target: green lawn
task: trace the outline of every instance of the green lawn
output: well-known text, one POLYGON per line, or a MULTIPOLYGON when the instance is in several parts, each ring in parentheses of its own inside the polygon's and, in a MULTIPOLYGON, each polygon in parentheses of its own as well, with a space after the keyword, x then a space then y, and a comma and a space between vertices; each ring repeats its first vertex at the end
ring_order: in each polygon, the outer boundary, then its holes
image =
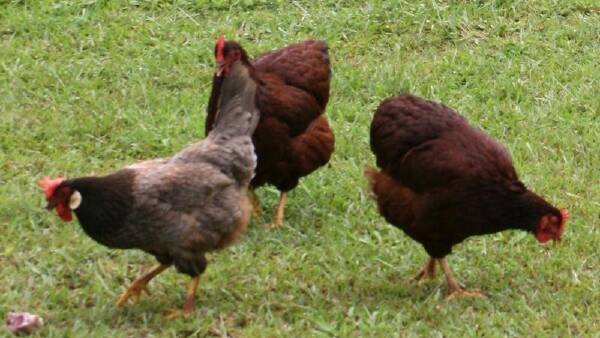
POLYGON ((423 1, 374 2, 350 1, 296 2, 175 0, 169 6, 160 1, 14 1, 0 0, 0 321, 13 309, 40 313, 48 323, 35 337, 331 336, 458 336, 562 336, 600 336, 600 4, 596 1, 423 1), (43 197, 35 182, 41 176, 103 174, 138 160, 168 155, 201 138, 213 67, 213 44, 220 33, 240 41, 251 55, 307 38, 320 38, 329 42, 334 74, 328 113, 338 142, 330 165, 307 177, 290 196, 286 227, 279 231, 264 231, 277 200, 277 191, 268 187, 258 191, 267 212, 262 218, 254 219, 245 238, 236 246, 212 256, 202 282, 193 319, 163 320, 165 310, 182 305, 188 277, 169 270, 150 284, 153 294, 132 307, 115 308, 116 298, 132 278, 155 263, 152 257, 141 252, 108 250, 89 239, 76 222, 65 223, 43 209, 43 197), (474 238, 456 247, 448 262, 464 285, 483 289, 489 298, 446 301, 444 277, 417 286, 411 279, 427 258, 423 248, 380 218, 366 189, 363 168, 374 163, 367 143, 371 114, 382 99, 404 90, 448 104, 509 147, 523 181, 556 205, 568 208, 572 215, 561 246, 539 246, 533 237, 516 231, 474 238))

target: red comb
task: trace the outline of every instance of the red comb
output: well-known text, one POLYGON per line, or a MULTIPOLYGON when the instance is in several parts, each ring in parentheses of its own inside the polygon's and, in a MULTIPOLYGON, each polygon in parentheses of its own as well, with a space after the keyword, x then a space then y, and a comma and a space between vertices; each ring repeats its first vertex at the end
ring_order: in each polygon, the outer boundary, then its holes
POLYGON ((51 198, 55 191, 58 186, 64 181, 64 177, 59 177, 55 179, 51 179, 48 177, 44 177, 44 178, 38 181, 38 185, 42 188, 46 198, 47 199, 51 198))
POLYGON ((221 34, 218 38, 216 48, 216 61, 219 62, 223 62, 224 60, 223 50, 225 46, 225 40, 223 36, 221 34))

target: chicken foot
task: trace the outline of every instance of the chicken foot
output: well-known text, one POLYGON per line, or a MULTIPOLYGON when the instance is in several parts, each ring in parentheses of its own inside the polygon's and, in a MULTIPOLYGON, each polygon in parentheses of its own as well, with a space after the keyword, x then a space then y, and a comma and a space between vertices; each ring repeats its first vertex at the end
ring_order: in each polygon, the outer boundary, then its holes
POLYGON ((252 211, 254 216, 258 216, 262 215, 263 211, 260 200, 256 193, 253 189, 249 189, 248 192, 248 196, 252 206, 252 211))
POLYGON ((429 257, 428 261, 426 263, 423 267, 415 277, 414 279, 419 282, 424 280, 431 279, 435 277, 435 265, 436 261, 433 257, 429 257))
POLYGON ((450 300, 454 298, 461 297, 474 297, 485 298, 485 295, 478 290, 468 290, 461 287, 458 283, 448 265, 444 257, 438 260, 446 276, 448 287, 448 294, 445 300, 450 300))
POLYGON ((118 299, 116 304, 119 306, 123 306, 127 302, 129 298, 132 298, 134 304, 138 302, 140 297, 143 291, 149 295, 150 293, 146 285, 155 277, 170 266, 170 264, 160 264, 151 269, 150 271, 138 278, 133 281, 126 291, 121 294, 118 299))
POLYGON ((281 192, 275 215, 272 222, 271 223, 266 225, 267 228, 272 229, 279 228, 283 226, 284 213, 285 205, 287 200, 288 194, 287 192, 281 192))
POLYGON ((189 317, 193 310, 194 306, 197 289, 199 285, 200 279, 200 274, 199 276, 194 277, 188 286, 186 296, 186 300, 184 304, 182 309, 177 309, 169 310, 168 314, 165 317, 170 320, 174 319, 182 315, 185 318, 189 317))

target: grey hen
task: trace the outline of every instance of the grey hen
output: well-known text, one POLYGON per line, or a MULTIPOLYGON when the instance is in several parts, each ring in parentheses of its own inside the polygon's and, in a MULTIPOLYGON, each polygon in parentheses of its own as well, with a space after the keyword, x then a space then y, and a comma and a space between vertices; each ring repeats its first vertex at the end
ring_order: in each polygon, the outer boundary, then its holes
POLYGON ((117 303, 122 306, 130 298, 137 301, 151 279, 173 264, 178 271, 193 277, 182 312, 187 315, 191 313, 200 276, 206 267, 205 253, 224 248, 233 242, 245 229, 250 217, 250 204, 247 197, 247 187, 254 174, 256 159, 251 136, 259 120, 259 114, 254 103, 256 86, 247 69, 237 62, 224 80, 214 129, 205 140, 191 145, 170 158, 157 159, 134 164, 107 176, 70 179, 42 179, 39 183, 43 188, 49 209, 55 209, 64 222, 72 220, 72 211, 75 213, 84 231, 96 241, 111 248, 129 249, 136 248, 154 255, 161 264, 134 281, 127 291, 120 296, 117 303))

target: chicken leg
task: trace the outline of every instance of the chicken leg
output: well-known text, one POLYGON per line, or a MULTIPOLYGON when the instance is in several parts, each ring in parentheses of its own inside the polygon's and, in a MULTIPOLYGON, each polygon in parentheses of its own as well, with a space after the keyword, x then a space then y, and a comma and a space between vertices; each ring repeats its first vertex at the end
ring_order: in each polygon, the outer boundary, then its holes
POLYGON ((170 310, 168 314, 166 315, 166 319, 172 320, 180 316, 187 318, 193 312, 197 288, 198 288, 200 280, 200 274, 199 276, 194 277, 188 286, 186 296, 186 300, 181 310, 179 309, 170 310))
POLYGON ((155 277, 170 266, 170 264, 160 264, 151 269, 150 271, 133 281, 127 290, 119 296, 116 305, 121 306, 125 304, 129 298, 132 298, 134 304, 138 302, 142 292, 146 292, 149 296, 150 293, 146 285, 155 277))
POLYGON ((421 281, 434 278, 435 274, 435 265, 436 261, 433 257, 429 257, 428 261, 426 263, 420 271, 415 277, 414 279, 417 281, 421 281))
POLYGON ((446 298, 448 300, 458 297, 476 297, 485 298, 485 295, 478 290, 468 290, 461 287, 458 283, 448 265, 444 257, 438 260, 446 276, 448 287, 448 294, 446 298))
POLYGON ((262 215, 263 211, 260 201, 254 189, 250 188, 248 191, 248 196, 252 206, 252 211, 254 216, 258 216, 262 215))
POLYGON ((267 228, 272 229, 278 228, 282 227, 283 223, 284 215, 284 210, 287 199, 288 193, 286 192, 281 192, 275 215, 272 222, 266 226, 267 228))

